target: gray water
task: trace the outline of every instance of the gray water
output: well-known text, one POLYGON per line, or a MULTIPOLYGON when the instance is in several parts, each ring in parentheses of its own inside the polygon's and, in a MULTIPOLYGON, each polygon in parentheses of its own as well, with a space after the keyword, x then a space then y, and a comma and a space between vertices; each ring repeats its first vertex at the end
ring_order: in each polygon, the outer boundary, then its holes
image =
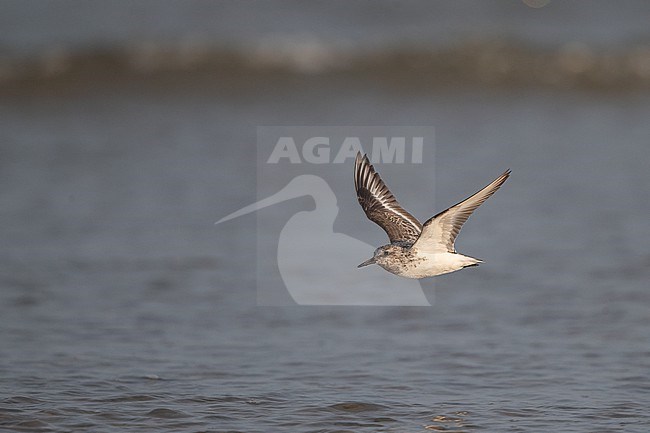
MULTIPOLYGON (((229 76, 182 72, 152 76, 118 74, 113 79, 43 80, 24 87, 0 87, 0 431, 361 432, 450 431, 461 432, 647 432, 650 427, 650 251, 650 173, 650 93, 643 89, 589 91, 553 88, 486 86, 474 82, 421 88, 420 82, 330 74, 229 76), (422 220, 463 198, 509 167, 513 178, 469 220, 457 243, 458 250, 485 260, 483 265, 423 283, 433 307, 257 307, 256 247, 259 238, 254 214, 214 227, 214 221, 256 200, 256 127, 260 125, 431 125, 436 127, 435 163, 430 173, 388 164, 380 170, 402 204, 422 220)), ((384 242, 384 234, 359 213, 352 192, 338 201, 341 212, 334 227, 376 246, 384 242)), ((294 212, 314 208, 309 199, 295 199, 280 210, 265 210, 256 215, 281 226, 294 212)), ((351 178, 341 176, 340 185, 351 185, 351 178)))

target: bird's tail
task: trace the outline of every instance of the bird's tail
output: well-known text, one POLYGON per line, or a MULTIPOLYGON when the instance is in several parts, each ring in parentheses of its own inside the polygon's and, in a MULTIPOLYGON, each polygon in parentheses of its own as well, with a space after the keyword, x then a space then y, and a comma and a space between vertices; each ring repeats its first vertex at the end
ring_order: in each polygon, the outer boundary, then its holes
POLYGON ((485 262, 481 259, 480 259, 468 256, 464 256, 467 262, 468 263, 463 266, 464 268, 468 267, 472 267, 480 265, 478 264, 485 262))

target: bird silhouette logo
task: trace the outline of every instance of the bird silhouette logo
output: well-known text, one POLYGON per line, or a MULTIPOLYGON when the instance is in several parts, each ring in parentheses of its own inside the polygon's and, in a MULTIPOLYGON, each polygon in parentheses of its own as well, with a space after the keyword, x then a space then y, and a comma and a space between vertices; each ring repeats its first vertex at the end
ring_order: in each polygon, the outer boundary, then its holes
POLYGON ((334 223, 339 212, 336 194, 323 177, 311 174, 304 174, 295 177, 279 191, 220 219, 216 224, 221 224, 250 213, 300 197, 309 196, 314 200, 315 209, 307 211, 300 211, 291 216, 282 229, 279 237, 277 249, 277 264, 281 278, 292 299, 299 305, 431 306, 418 280, 405 279, 383 272, 377 267, 367 272, 359 272, 357 265, 360 259, 372 254, 372 246, 354 237, 334 231, 334 223))

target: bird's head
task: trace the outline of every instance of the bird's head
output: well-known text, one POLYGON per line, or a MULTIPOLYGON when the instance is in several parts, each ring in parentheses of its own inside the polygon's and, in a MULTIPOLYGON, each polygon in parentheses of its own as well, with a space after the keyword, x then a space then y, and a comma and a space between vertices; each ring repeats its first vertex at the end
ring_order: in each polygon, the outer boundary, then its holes
POLYGON ((373 257, 357 266, 359 268, 373 264, 379 265, 383 267, 387 264, 391 257, 394 257, 402 248, 396 245, 389 244, 380 247, 375 250, 373 257))

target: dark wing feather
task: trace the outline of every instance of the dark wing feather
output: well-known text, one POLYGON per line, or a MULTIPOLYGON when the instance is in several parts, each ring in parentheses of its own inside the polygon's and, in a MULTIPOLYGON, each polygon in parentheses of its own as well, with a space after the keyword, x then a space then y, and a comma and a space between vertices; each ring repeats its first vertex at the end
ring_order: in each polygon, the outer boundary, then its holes
POLYGON ((421 223, 409 213, 401 207, 393 195, 376 172, 366 156, 358 152, 355 163, 354 179, 357 196, 359 202, 367 217, 378 225, 387 233, 391 243, 412 243, 417 240, 422 229, 421 223))
POLYGON ((470 197, 427 220, 425 223, 420 236, 413 248, 426 252, 434 253, 437 252, 456 252, 454 244, 455 240, 463 225, 474 211, 501 187, 510 175, 510 170, 508 170, 488 185, 470 197))

